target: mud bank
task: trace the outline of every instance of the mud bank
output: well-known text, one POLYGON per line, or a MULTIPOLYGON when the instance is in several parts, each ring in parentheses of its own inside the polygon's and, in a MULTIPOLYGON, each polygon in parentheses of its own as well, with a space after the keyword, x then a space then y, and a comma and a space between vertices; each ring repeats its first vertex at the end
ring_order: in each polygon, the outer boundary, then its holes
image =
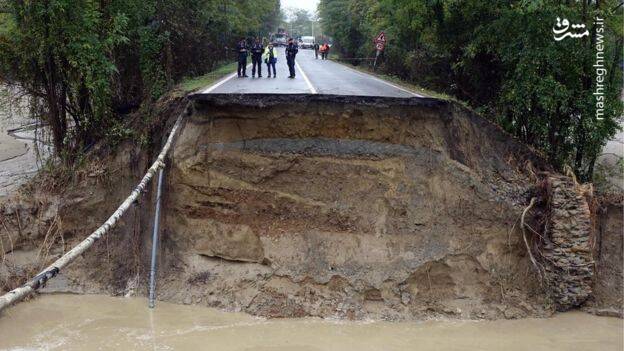
MULTIPOLYGON (((316 96, 211 95, 194 97, 193 111, 177 141, 168 164, 158 282, 159 299, 186 304, 200 304, 270 317, 320 316, 355 319, 372 318, 399 320, 437 317, 493 319, 551 315, 557 305, 549 288, 541 286, 529 258, 517 220, 535 192, 536 173, 550 171, 549 167, 537 154, 482 118, 453 103, 432 99, 410 99, 316 96)), ((86 235, 107 217, 140 176, 152 154, 129 144, 119 153, 100 162, 103 173, 87 176, 68 189, 34 205, 23 199, 3 210, 16 248, 7 257, 14 261, 29 255, 38 258, 42 241, 48 244, 51 258, 62 253, 57 243, 68 245, 86 235), (17 223, 16 213, 28 220, 27 224, 17 223)), ((101 292, 129 295, 146 293, 152 190, 107 240, 97 243, 93 251, 48 285, 47 291, 101 292)), ((164 121, 182 106, 179 100, 160 114, 164 121)), ((605 277, 621 285, 621 274, 599 275, 605 277)), ((572 302, 582 304, 592 292, 590 287, 579 299, 572 302)), ((155 137, 153 145, 156 151, 159 139, 155 137)), ((609 262, 618 255, 604 256, 609 262)))

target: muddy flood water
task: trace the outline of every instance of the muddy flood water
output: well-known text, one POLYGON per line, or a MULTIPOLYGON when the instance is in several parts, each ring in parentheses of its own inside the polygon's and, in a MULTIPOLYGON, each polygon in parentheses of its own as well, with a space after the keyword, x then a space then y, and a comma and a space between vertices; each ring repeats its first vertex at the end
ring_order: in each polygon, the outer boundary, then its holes
POLYGON ((268 320, 239 313, 229 313, 203 307, 158 303, 156 310, 148 310, 145 298, 116 298, 100 296, 45 295, 9 309, 0 318, 0 349, 5 350, 257 350, 261 351, 312 350, 512 350, 623 350, 623 320, 615 318, 598 317, 580 312, 560 314, 553 318, 494 321, 461 321, 393 322, 354 322, 311 319, 288 319, 268 320))
POLYGON ((28 104, 27 99, 21 99, 17 102, 13 101, 11 97, 20 94, 0 83, 0 200, 13 192, 37 172, 41 163, 51 152, 50 145, 40 142, 44 139, 41 129, 37 129, 37 122, 31 119, 28 113, 28 104), (40 141, 35 149, 35 138, 40 141))

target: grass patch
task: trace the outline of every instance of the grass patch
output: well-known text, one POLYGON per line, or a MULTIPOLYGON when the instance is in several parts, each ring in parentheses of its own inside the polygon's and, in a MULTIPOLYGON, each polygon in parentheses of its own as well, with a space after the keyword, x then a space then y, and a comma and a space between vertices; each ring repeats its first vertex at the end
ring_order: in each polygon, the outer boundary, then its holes
POLYGON ((182 82, 181 81, 175 89, 185 94, 187 94, 208 86, 220 79, 233 72, 237 70, 237 64, 238 63, 234 62, 221 65, 216 69, 204 75, 196 77, 184 79, 182 82))

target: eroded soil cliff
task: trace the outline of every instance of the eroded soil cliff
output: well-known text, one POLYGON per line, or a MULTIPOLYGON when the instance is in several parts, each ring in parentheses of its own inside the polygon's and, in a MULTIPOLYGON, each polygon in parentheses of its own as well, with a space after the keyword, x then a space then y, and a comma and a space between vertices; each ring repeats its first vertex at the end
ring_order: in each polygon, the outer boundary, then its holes
MULTIPOLYGON (((518 221, 535 190, 535 174, 550 169, 539 156, 486 120, 455 104, 433 99, 407 99, 319 96, 210 96, 196 96, 192 110, 168 160, 158 278, 158 298, 174 302, 202 304, 272 317, 311 316, 353 318, 418 319, 444 315, 460 318, 510 318, 549 314, 556 307, 530 262, 518 221)), ((50 245, 49 258, 62 254, 59 243, 67 248, 103 222, 139 178, 153 155, 142 151, 138 145, 128 144, 116 155, 100 160, 104 174, 86 175, 70 187, 45 199, 41 192, 4 206, 4 219, 13 249, 6 257, 14 266, 0 274, 8 282, 27 266, 14 263, 39 258, 42 241, 50 245)), ((48 291, 106 292, 114 294, 146 294, 153 188, 114 232, 47 287, 48 291)), ((181 110, 179 100, 176 107, 163 110, 163 122, 181 110)), ((158 134, 153 145, 158 149, 158 134)))
POLYGON ((434 100, 308 98, 274 99, 247 96, 241 99, 219 96, 196 100, 196 110, 177 141, 171 164, 165 224, 166 245, 173 254, 164 259, 178 272, 162 277, 169 287, 160 295, 172 299, 197 301, 269 316, 320 316, 406 318, 443 314, 465 317, 497 317, 541 314, 547 304, 536 293, 537 283, 528 265, 516 225, 533 182, 524 175, 527 161, 543 167, 540 158, 489 123, 453 105, 434 100))

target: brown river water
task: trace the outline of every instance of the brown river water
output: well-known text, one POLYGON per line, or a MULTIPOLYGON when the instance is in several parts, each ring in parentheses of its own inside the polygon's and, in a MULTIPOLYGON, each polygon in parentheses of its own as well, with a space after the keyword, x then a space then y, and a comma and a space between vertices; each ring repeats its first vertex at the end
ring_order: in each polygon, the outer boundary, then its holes
POLYGON ((0 350, 242 350, 274 351, 297 350, 309 351, 324 350, 481 350, 487 351, 540 350, 624 350, 623 331, 624 323, 621 319, 595 316, 580 312, 559 314, 552 318, 493 321, 460 321, 452 320, 417 322, 341 321, 314 319, 288 319, 268 320, 239 313, 226 312, 199 306, 176 305, 160 302, 154 310, 149 310, 145 298, 117 298, 93 295, 44 295, 30 301, 17 305, 0 316, 0 350))

